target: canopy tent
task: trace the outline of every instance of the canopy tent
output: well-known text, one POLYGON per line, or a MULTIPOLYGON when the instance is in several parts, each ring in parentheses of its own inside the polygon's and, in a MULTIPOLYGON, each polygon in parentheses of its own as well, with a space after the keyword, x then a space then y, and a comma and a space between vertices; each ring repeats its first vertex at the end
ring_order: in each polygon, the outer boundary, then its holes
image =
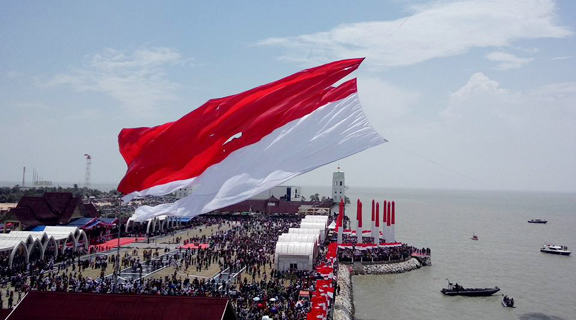
POLYGON ((313 243, 314 245, 314 257, 318 256, 318 251, 319 235, 315 234, 296 234, 284 233, 279 236, 277 243, 313 243))
POLYGON ((326 230, 326 224, 322 223, 302 222, 300 226, 301 229, 317 229, 321 239, 319 240, 323 241, 325 240, 326 230))
POLYGON ((318 236, 320 241, 322 240, 321 235, 321 230, 317 229, 312 229, 294 228, 289 228, 288 234, 313 234, 318 236))
POLYGON ((305 219, 316 220, 321 220, 328 221, 328 216, 326 215, 307 215, 303 218, 305 219))
POLYGON ((299 243, 297 242, 307 243, 311 242, 317 245, 319 241, 319 235, 315 234, 304 234, 284 233, 279 236, 278 241, 279 242, 294 242, 299 243))
POLYGON ((279 271, 284 271, 292 269, 303 270, 312 270, 315 256, 315 247, 314 243, 305 243, 283 242, 277 242, 276 246, 275 255, 276 266, 279 271))
POLYGON ((13 266, 13 261, 15 256, 19 253, 24 256, 26 265, 29 261, 29 253, 28 249, 24 241, 13 239, 0 239, 0 252, 6 251, 10 252, 8 265, 11 269, 13 266))
MULTIPOLYGON (((89 246, 88 238, 84 230, 74 226, 37 226, 31 231, 43 231, 49 236, 53 236, 59 243, 63 240, 68 244, 68 240, 71 236, 73 239, 73 251, 77 250, 78 246, 82 246, 86 251, 89 246)), ((61 248, 63 253, 66 247, 62 246, 61 248)))
POLYGON ((315 223, 324 225, 324 227, 325 229, 328 225, 328 220, 326 219, 322 219, 307 217, 306 217, 301 221, 301 225, 303 223, 315 223))

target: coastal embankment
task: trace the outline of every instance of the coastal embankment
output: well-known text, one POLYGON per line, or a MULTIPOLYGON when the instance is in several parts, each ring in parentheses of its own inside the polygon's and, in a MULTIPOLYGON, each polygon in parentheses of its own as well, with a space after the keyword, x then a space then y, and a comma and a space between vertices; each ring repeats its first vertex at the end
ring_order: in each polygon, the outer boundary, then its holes
POLYGON ((352 273, 349 266, 341 265, 338 271, 338 277, 337 284, 340 289, 338 294, 336 296, 334 308, 333 320, 353 320, 354 318, 353 290, 352 285, 352 273))

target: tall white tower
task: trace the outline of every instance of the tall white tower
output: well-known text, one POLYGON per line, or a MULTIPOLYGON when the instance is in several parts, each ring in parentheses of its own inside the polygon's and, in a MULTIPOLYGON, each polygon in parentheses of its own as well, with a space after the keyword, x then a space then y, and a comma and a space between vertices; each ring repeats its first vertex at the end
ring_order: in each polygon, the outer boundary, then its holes
POLYGON ((90 189, 91 185, 91 156, 88 154, 84 154, 84 155, 86 159, 85 178, 84 186, 88 189, 90 189))
POLYGON ((345 192, 347 188, 345 184, 345 179, 344 172, 340 172, 340 168, 338 165, 338 171, 333 173, 332 190, 332 198, 334 203, 337 204, 339 203, 341 199, 345 199, 345 192))

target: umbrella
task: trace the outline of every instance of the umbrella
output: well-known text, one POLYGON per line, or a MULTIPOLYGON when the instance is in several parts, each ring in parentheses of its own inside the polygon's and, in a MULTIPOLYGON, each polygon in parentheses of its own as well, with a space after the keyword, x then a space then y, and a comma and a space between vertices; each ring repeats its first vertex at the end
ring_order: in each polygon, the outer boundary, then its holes
POLYGON ((260 298, 259 297, 255 297, 254 296, 253 301, 257 301, 255 302, 260 301, 260 298))
POLYGON ((275 298, 270 298, 269 301, 274 302, 278 299, 275 298))

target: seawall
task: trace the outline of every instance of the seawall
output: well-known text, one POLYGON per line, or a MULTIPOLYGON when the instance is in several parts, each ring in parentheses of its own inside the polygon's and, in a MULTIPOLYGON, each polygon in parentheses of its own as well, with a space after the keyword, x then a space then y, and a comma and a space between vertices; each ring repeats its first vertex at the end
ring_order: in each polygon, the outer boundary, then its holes
POLYGON ((336 296, 334 308, 333 320, 353 320, 354 318, 353 290, 352 285, 352 273, 349 266, 344 265, 340 265, 338 272, 338 277, 337 284, 340 288, 340 292, 336 296))

